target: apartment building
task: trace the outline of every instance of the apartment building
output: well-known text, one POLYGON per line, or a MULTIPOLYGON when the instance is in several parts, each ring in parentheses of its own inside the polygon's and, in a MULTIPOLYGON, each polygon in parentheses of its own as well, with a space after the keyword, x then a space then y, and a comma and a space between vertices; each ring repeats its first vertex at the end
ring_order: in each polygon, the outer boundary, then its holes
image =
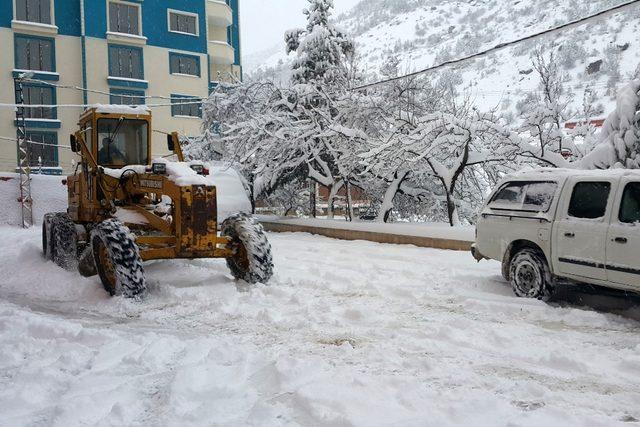
MULTIPOLYGON (((201 132, 201 111, 198 105, 185 103, 207 97, 213 87, 220 81, 236 81, 242 78, 240 43, 239 0, 1 0, 0 5, 0 51, 3 55, 0 64, 0 104, 15 104, 14 78, 27 71, 33 72, 32 80, 24 85, 24 103, 35 105, 60 105, 58 108, 31 108, 26 111, 27 138, 38 144, 31 144, 30 162, 35 173, 59 174, 69 171, 74 156, 67 148, 69 135, 74 132, 79 115, 87 104, 144 104, 152 106, 154 129, 194 136, 201 132)), ((17 147, 6 139, 0 139, 0 171, 14 171, 17 164, 17 147)), ((11 138, 16 136, 15 110, 0 107, 0 137, 11 138)), ((154 132, 153 147, 156 154, 166 153, 166 136, 154 132)))

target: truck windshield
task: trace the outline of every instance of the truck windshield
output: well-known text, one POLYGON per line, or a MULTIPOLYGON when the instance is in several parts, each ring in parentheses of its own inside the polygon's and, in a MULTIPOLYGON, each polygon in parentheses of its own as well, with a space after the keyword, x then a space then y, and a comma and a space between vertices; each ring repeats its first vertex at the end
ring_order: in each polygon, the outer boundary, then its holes
POLYGON ((118 167, 129 165, 144 165, 148 163, 148 125, 146 121, 142 120, 109 118, 98 120, 98 130, 97 128, 99 146, 98 157, 98 164, 103 166, 118 167))

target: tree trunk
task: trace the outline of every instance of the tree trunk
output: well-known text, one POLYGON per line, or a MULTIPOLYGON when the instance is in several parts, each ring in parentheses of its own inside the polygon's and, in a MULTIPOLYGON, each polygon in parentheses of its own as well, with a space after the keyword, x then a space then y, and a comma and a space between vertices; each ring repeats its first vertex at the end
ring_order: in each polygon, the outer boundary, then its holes
POLYGON ((353 222, 354 218, 353 203, 352 205, 351 187, 350 182, 348 179, 346 183, 347 205, 347 221, 353 222))
POLYGON ((388 222, 389 218, 394 206, 393 201, 402 183, 406 178, 409 172, 395 172, 393 181, 389 185, 385 193, 376 221, 379 222, 388 222))
POLYGON ((342 187, 342 182, 335 182, 329 186, 329 194, 327 204, 327 218, 332 219, 334 218, 334 209, 335 199, 339 191, 342 187))
POLYGON ((313 218, 316 218, 317 214, 316 199, 316 183, 315 181, 310 179, 309 182, 309 186, 310 192, 309 190, 310 198, 310 213, 313 218))

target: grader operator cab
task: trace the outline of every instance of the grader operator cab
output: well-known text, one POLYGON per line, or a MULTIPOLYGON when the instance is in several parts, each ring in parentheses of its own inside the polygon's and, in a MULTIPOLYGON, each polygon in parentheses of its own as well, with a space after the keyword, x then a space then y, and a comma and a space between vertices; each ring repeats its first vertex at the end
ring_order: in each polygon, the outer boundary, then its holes
POLYGON ((99 275, 104 287, 112 296, 141 297, 146 290, 143 261, 181 258, 186 259, 225 258, 233 276, 250 283, 267 282, 273 273, 272 250, 261 225, 244 212, 225 219, 218 232, 216 188, 202 164, 184 162, 177 133, 167 135, 168 148, 179 161, 168 161, 165 157, 151 161, 151 113, 143 107, 99 106, 86 110, 80 117, 78 131, 70 138, 71 148, 81 157, 74 174, 67 177, 68 208, 66 213, 48 213, 43 217, 42 240, 44 256, 65 269, 78 269, 83 276, 99 275))

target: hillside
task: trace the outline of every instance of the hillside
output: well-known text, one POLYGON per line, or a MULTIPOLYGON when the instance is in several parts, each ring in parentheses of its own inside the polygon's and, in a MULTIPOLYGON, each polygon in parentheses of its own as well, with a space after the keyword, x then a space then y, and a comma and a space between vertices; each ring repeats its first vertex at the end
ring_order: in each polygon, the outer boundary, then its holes
MULTIPOLYGON (((558 25, 623 2, 619 0, 582 1, 556 0, 475 0, 468 1, 423 0, 365 0, 356 5, 351 11, 336 18, 336 22, 355 39, 362 67, 371 81, 376 79, 380 68, 390 56, 397 55, 406 71, 418 69, 450 59, 464 56, 495 45, 558 25)), ((567 31, 561 35, 522 44, 468 63, 454 70, 460 77, 460 89, 475 99, 481 108, 498 107, 506 113, 515 113, 515 104, 529 92, 536 90, 538 82, 531 65, 531 53, 537 44, 542 44, 547 51, 556 50, 557 58, 566 77, 564 87, 573 98, 572 106, 579 110, 585 89, 594 91, 603 115, 613 110, 615 90, 629 80, 640 75, 640 42, 638 38, 640 27, 640 6, 567 31)), ((247 71, 255 78, 270 76, 287 79, 287 59, 283 46, 247 59, 247 71)))

